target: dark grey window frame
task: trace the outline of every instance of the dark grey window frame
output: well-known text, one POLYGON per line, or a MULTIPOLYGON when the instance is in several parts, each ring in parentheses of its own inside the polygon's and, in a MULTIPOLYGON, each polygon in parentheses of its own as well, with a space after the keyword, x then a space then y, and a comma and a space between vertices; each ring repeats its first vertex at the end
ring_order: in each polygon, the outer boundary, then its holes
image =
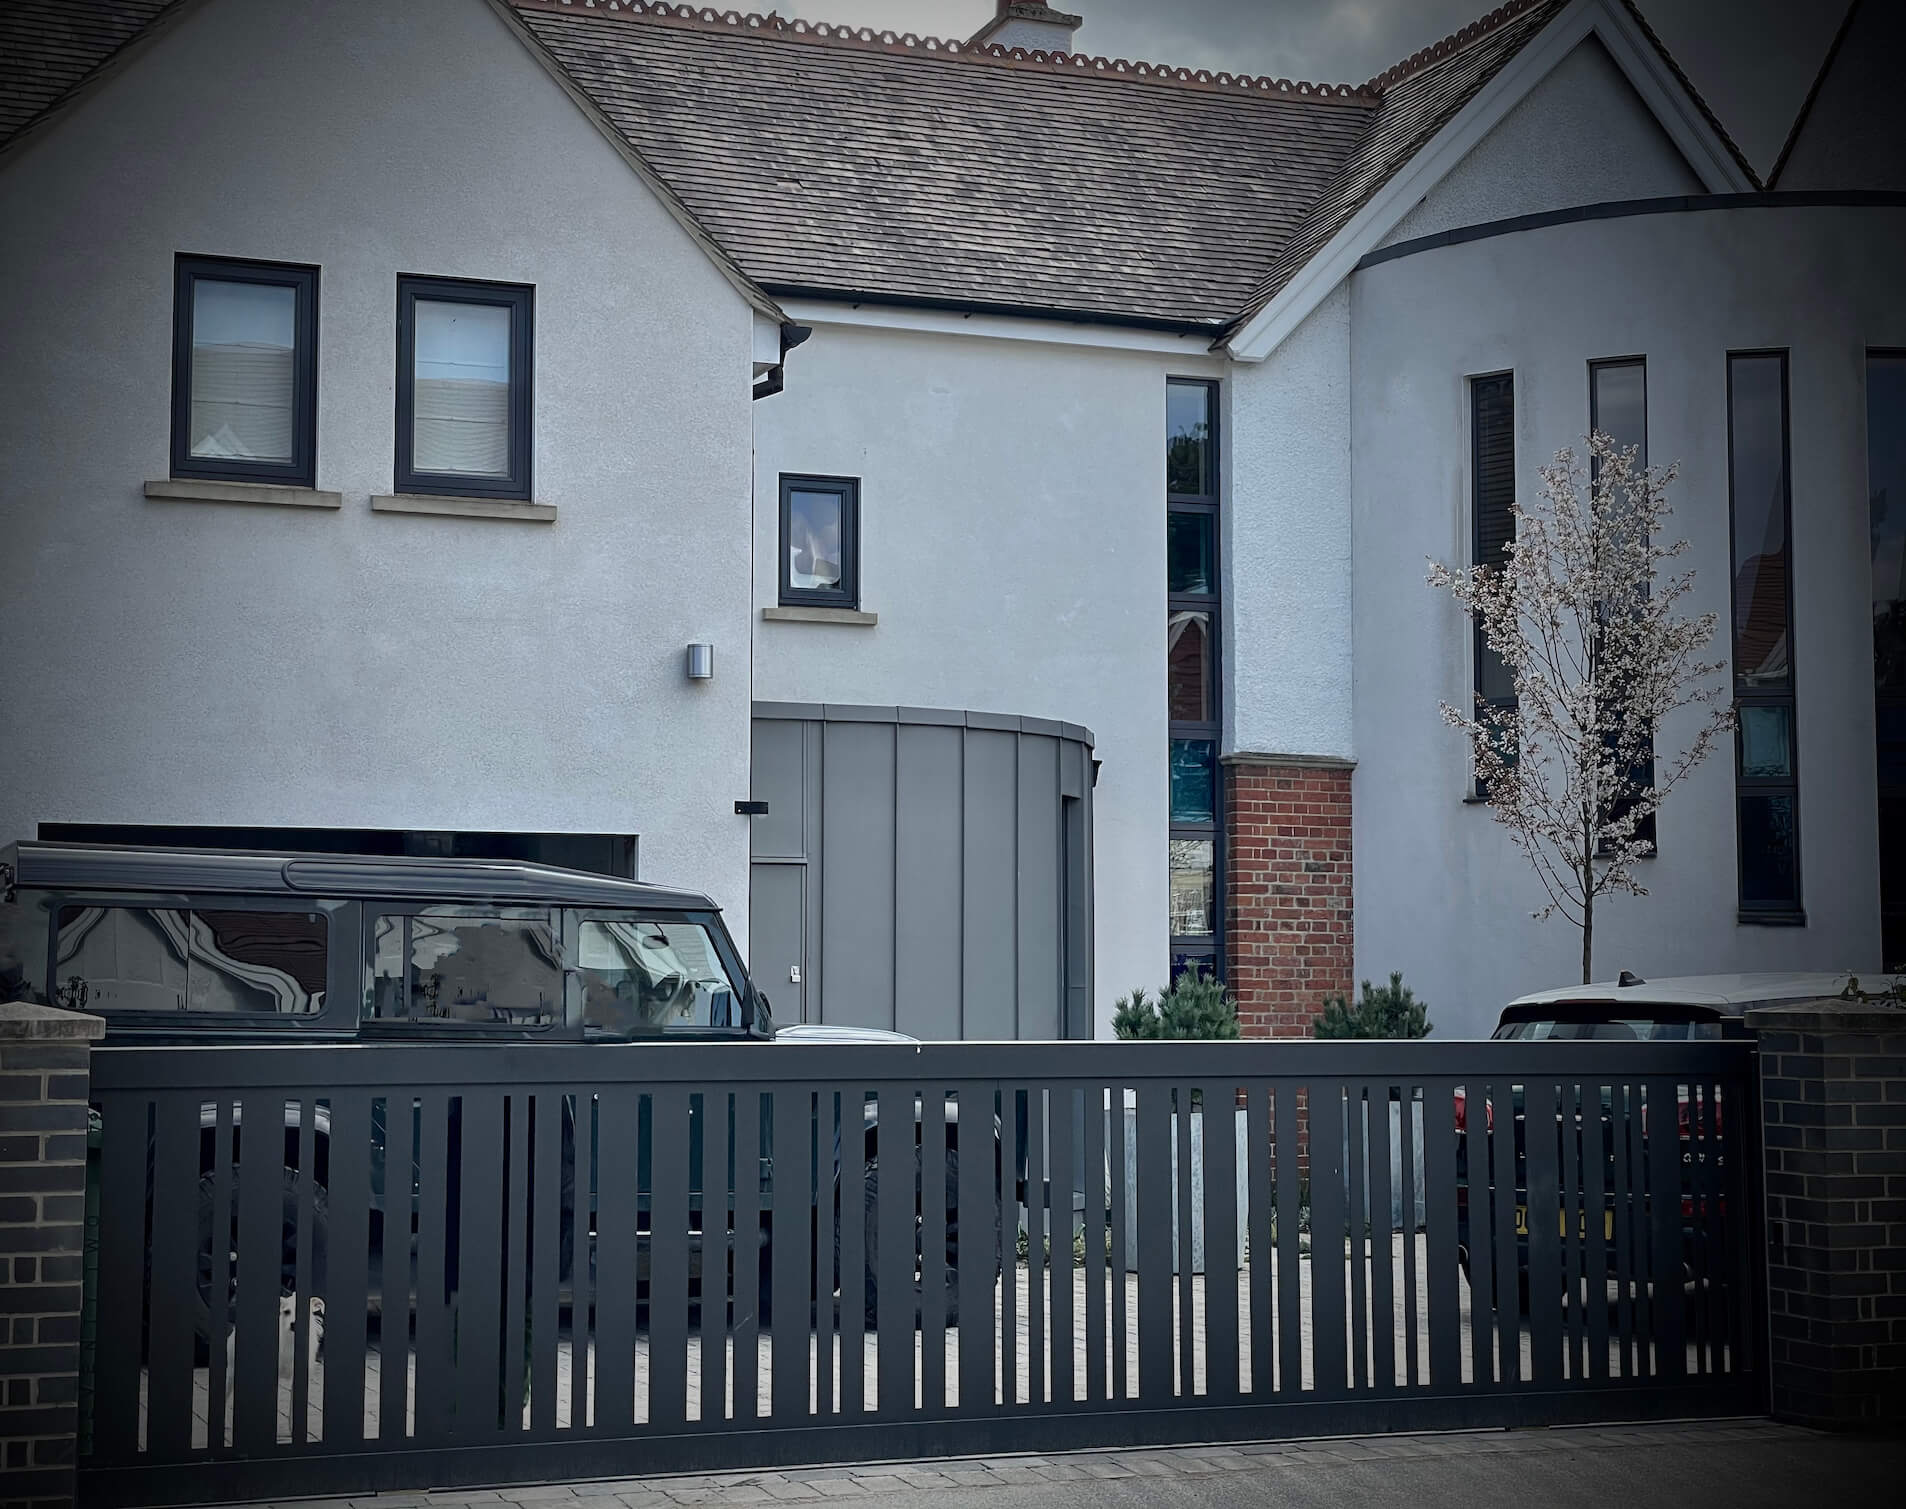
MULTIPOLYGON (((1477 401, 1477 384, 1507 380, 1509 388, 1511 471, 1511 497, 1513 501, 1517 446, 1515 425, 1518 409, 1514 369, 1469 375, 1465 384, 1469 410, 1470 534, 1470 564, 1493 564, 1483 562, 1482 526, 1481 407, 1477 401)), ((1482 694, 1484 660, 1488 648, 1481 620, 1471 619, 1472 704, 1479 712, 1483 706, 1512 707, 1517 703, 1514 696, 1485 699, 1482 694)), ((1487 801, 1479 774, 1472 779, 1469 802, 1487 801)))
POLYGON ((170 452, 170 475, 175 478, 263 483, 308 488, 315 486, 319 268, 315 266, 178 253, 175 262, 170 452), (192 456, 190 432, 194 295, 196 281, 243 282, 291 288, 295 291, 293 425, 292 459, 286 463, 192 456))
POLYGON ((534 286, 401 273, 397 279, 396 421, 394 487, 400 493, 524 500, 531 499, 533 444, 533 352, 534 286), (452 473, 418 471, 413 464, 415 401, 415 304, 418 300, 491 305, 511 309, 509 421, 510 474, 500 479, 452 473))
POLYGON ((1209 592, 1201 594, 1167 593, 1167 625, 1172 612, 1191 611, 1207 614, 1210 664, 1210 717, 1197 721, 1168 720, 1167 816, 1169 839, 1209 839, 1213 847, 1213 931, 1210 937, 1171 934, 1169 941, 1168 979, 1180 957, 1224 980, 1226 971, 1226 814, 1222 765, 1223 678, 1222 673, 1223 548, 1220 516, 1222 480, 1220 408, 1221 384, 1214 379, 1167 376, 1167 390, 1174 386, 1203 387, 1208 393, 1207 473, 1211 490, 1206 493, 1178 493, 1167 490, 1167 514, 1200 514, 1212 518, 1209 592), (1182 739, 1208 740, 1213 744, 1212 822, 1188 825, 1170 820, 1170 742, 1182 739))
POLYGON ((1791 356, 1788 348, 1754 348, 1726 352, 1729 546, 1729 661, 1737 719, 1735 733, 1735 806, 1737 853, 1737 921, 1746 925, 1805 926, 1797 703, 1793 575, 1791 387, 1791 356), (1742 688, 1735 645, 1738 583, 1734 459, 1734 367, 1737 360, 1779 358, 1781 379, 1782 489, 1788 675, 1784 689, 1742 688), (1744 893, 1746 873, 1744 798, 1750 795, 1790 795, 1793 825, 1794 902, 1790 905, 1748 903, 1744 893), (1788 713, 1790 775, 1780 778, 1747 777, 1742 774, 1743 732, 1738 713, 1747 706, 1783 706, 1788 713))
MULTIPOLYGON (((1596 377, 1603 370, 1636 367, 1640 368, 1642 383, 1642 434, 1640 442, 1642 466, 1649 465, 1648 418, 1648 384, 1647 361, 1645 353, 1626 356, 1594 359, 1588 361, 1589 419, 1591 432, 1600 429, 1599 393, 1596 377)), ((1655 858, 1659 851, 1657 813, 1649 813, 1637 826, 1636 836, 1643 838, 1651 845, 1650 853, 1643 858, 1655 858)), ((1651 735, 1647 765, 1647 784, 1653 785, 1656 768, 1651 735)), ((1591 458, 1591 476, 1594 469, 1591 458)))
POLYGON ((778 571, 778 603, 783 606, 833 607, 852 610, 860 607, 860 479, 853 477, 784 473, 779 476, 777 539, 778 571), (799 588, 792 586, 788 549, 791 518, 791 496, 796 491, 834 494, 840 498, 842 514, 842 578, 838 588, 799 588))

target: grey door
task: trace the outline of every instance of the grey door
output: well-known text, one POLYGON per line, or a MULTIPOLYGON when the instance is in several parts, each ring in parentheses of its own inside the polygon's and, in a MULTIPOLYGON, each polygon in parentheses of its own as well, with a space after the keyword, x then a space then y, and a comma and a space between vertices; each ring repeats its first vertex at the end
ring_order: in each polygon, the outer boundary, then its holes
POLYGON ((758 989, 768 997, 777 1026, 807 1021, 805 1006, 806 977, 804 939, 806 928, 805 892, 807 868, 802 862, 756 862, 751 865, 749 974, 758 989))

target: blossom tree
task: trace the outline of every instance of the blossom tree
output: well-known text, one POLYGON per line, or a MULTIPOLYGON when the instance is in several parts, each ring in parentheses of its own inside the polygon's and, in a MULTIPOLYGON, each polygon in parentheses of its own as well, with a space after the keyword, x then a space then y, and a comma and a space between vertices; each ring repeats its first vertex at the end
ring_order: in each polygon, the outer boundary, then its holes
POLYGON ((1580 929, 1583 983, 1591 979, 1596 899, 1606 893, 1649 894, 1637 876, 1637 862, 1653 852, 1651 818, 1671 791, 1734 725, 1721 662, 1700 659, 1717 632, 1716 614, 1685 615, 1680 608, 1693 583, 1693 571, 1673 564, 1689 549, 1688 540, 1660 544, 1671 509, 1666 495, 1679 467, 1642 468, 1638 453, 1598 431, 1588 438, 1585 459, 1566 447, 1542 471, 1537 505, 1513 504, 1514 532, 1499 564, 1456 570, 1432 561, 1429 584, 1448 589, 1476 623, 1513 685, 1513 700, 1477 701, 1472 712, 1443 703, 1443 720, 1469 738, 1480 793, 1535 871, 1548 898, 1535 919, 1563 915, 1580 929), (1664 751, 1658 744, 1669 713, 1691 707, 1699 717, 1679 751, 1664 751))

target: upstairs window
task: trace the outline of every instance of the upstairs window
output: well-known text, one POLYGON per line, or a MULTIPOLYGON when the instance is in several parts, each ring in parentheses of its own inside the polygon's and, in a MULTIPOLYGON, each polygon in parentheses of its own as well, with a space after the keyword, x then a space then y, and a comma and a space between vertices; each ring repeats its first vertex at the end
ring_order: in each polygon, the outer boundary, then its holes
POLYGON ((859 607, 859 481, 851 478, 782 475, 779 490, 779 602, 785 606, 810 606, 854 609, 859 607))
POLYGON ((405 276, 399 278, 395 486, 399 492, 528 500, 530 496, 532 405, 531 376, 533 289, 524 286, 405 276))
POLYGON ((311 487, 315 485, 317 268, 180 255, 176 263, 171 443, 171 473, 179 477, 311 487))

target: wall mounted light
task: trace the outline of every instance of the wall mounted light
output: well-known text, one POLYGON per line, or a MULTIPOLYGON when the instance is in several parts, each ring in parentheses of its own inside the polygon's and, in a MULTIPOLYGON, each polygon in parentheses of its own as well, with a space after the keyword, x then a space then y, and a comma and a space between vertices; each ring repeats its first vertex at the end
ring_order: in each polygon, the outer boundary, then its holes
POLYGON ((690 680, 704 680, 713 679, 714 651, 712 644, 702 643, 689 643, 686 648, 686 674, 690 680))

